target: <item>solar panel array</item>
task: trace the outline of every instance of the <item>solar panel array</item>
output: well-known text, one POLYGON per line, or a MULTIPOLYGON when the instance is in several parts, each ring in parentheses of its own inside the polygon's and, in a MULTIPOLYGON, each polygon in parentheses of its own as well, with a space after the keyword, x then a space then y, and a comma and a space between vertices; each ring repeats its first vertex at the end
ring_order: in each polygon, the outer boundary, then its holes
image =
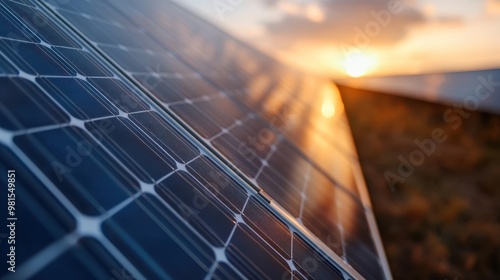
POLYGON ((379 279, 390 278, 347 124, 339 96, 330 82, 289 70, 169 1, 93 0, 2 1, 0 5, 0 170, 3 182, 8 170, 16 170, 17 237, 16 274, 2 269, 2 279, 281 279, 379 279), (323 117, 321 109, 326 103, 335 114, 333 118, 323 117))

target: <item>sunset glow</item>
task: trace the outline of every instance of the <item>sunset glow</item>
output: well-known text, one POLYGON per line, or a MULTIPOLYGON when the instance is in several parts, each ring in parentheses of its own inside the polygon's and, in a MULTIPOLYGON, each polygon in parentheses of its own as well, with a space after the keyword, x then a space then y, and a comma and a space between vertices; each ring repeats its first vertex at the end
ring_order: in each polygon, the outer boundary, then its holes
POLYGON ((365 54, 361 53, 353 53, 347 57, 343 65, 347 74, 352 77, 360 77, 364 75, 375 66, 375 60, 371 57, 365 54))
POLYGON ((223 21, 214 10, 211 1, 193 0, 175 0, 191 8, 224 29, 284 62, 310 72, 333 78, 412 74, 496 68, 500 63, 500 36, 494 36, 500 29, 500 0, 482 0, 402 1, 401 12, 388 15, 387 1, 327 1, 315 0, 307 1, 263 0, 234 2, 240 3, 225 12, 223 21), (362 53, 353 57, 350 63, 344 53, 346 48, 353 49, 362 53), (329 59, 324 59, 326 49, 330 50, 329 59), (365 54, 374 54, 376 59, 365 54))

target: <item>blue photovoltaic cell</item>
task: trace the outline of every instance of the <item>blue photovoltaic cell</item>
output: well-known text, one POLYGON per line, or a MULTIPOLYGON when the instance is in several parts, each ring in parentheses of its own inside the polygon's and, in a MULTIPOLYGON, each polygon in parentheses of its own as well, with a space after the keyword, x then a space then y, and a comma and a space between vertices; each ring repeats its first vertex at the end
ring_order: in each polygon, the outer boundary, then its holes
POLYGON ((178 162, 187 163, 199 155, 198 150, 193 145, 182 139, 182 137, 166 122, 156 113, 144 112, 146 113, 139 113, 130 115, 130 119, 144 131, 154 139, 154 141, 178 162))
MULTIPOLYGON (((114 10, 101 19, 91 19, 89 14, 86 14, 80 9, 86 5, 79 5, 75 1, 71 1, 66 4, 73 6, 75 4, 80 7, 74 12, 68 12, 62 9, 61 13, 72 23, 76 25, 89 36, 92 40, 103 44, 129 47, 138 50, 162 50, 161 46, 142 32, 126 18, 121 17, 114 10), (113 14, 115 15, 112 21, 108 22, 113 14), (127 29, 127 33, 123 33, 123 29, 127 29), (117 23, 123 26, 116 26, 117 23)), ((111 8, 106 4, 93 1, 92 5, 96 5, 88 12, 93 14, 92 18, 96 12, 100 14, 103 10, 108 10, 111 8), (105 9, 100 9, 96 7, 102 7, 105 9)))
POLYGON ((32 277, 32 279, 61 279, 63 275, 71 275, 71 279, 83 280, 94 279, 130 279, 131 274, 107 252, 97 240, 85 237, 78 241, 78 243, 56 259, 49 265, 32 277))
MULTIPOLYGON (((137 182, 123 171, 113 160, 109 158, 95 142, 82 129, 71 127, 46 131, 28 135, 22 135, 15 138, 15 142, 45 174, 73 203, 79 210, 88 215, 97 215, 106 211, 137 191, 137 182)), ((96 127, 100 127, 101 130, 112 129, 111 125, 105 120, 96 123, 96 127)))
POLYGON ((204 114, 192 106, 187 104, 182 104, 178 105, 175 105, 170 108, 188 122, 193 127, 203 136, 207 138, 211 138, 212 137, 221 131, 221 128, 213 121, 205 117, 204 114))
POLYGON ((70 61, 70 62, 77 71, 79 75, 80 74, 85 76, 100 77, 112 76, 111 72, 103 67, 103 65, 85 51, 76 49, 71 49, 59 47, 53 49, 57 50, 64 57, 66 61, 70 61))
POLYGON ((214 98, 207 101, 201 101, 194 104, 195 107, 205 115, 205 117, 212 119, 215 122, 221 127, 225 128, 228 127, 236 121, 241 119, 248 115, 250 112, 248 109, 239 107, 239 106, 230 100, 226 98, 214 98))
POLYGON ((28 6, 35 7, 35 5, 32 1, 34 0, 10 0, 13 2, 21 3, 26 5, 28 6))
POLYGON ((221 246, 226 242, 234 226, 235 219, 228 209, 219 202, 216 197, 204 190, 204 187, 195 182, 193 178, 186 172, 177 172, 158 184, 156 188, 157 193, 195 228, 201 232, 214 246, 221 246))
POLYGON ((53 49, 41 45, 8 40, 0 40, 0 51, 5 53, 21 70, 29 74, 36 75, 72 76, 76 76, 76 71, 71 66, 55 53, 53 49))
POLYGON ((274 134, 270 133, 271 131, 266 123, 262 120, 258 118, 251 118, 245 122, 244 125, 238 125, 232 129, 232 135, 240 141, 240 142, 246 144, 239 147, 240 151, 250 157, 254 157, 265 158, 271 151, 273 144, 276 144, 277 138, 274 134), (262 138, 262 140, 258 138, 262 138))
POLYGON ((132 262, 148 279, 166 279, 170 278, 201 279, 206 275, 215 258, 214 254, 210 247, 194 234, 155 197, 151 195, 143 195, 103 224, 104 233, 132 262))
POLYGON ((218 280, 229 280, 242 278, 232 269, 226 264, 225 263, 221 263, 216 269, 213 275, 213 279, 218 280))
POLYGON ((19 40, 30 41, 37 41, 32 33, 27 29, 19 25, 19 21, 12 17, 12 15, 4 8, 0 2, 0 36, 3 37, 19 40))
POLYGON ((192 175, 208 189, 229 208, 234 212, 240 212, 248 198, 248 195, 242 187, 221 170, 209 159, 203 156, 202 156, 189 163, 186 168, 192 175))
POLYGON ((292 193, 296 192, 300 194, 303 190, 305 185, 305 171, 297 168, 291 164, 290 165, 286 162, 283 162, 282 166, 287 166, 291 168, 285 168, 277 166, 271 162, 268 163, 271 168, 267 168, 262 171, 261 175, 258 180, 266 178, 270 179, 272 182, 267 183, 269 189, 279 191, 288 191, 288 190, 292 193), (290 172, 290 170, 298 170, 295 172, 290 172), (272 168, 274 167, 279 167, 276 169, 272 168), (283 170, 287 172, 279 172, 283 170), (297 176, 297 177, 294 181, 294 177, 297 176))
MULTIPOLYGON (((193 76, 195 77, 191 77, 180 79, 171 78, 165 80, 165 85, 170 88, 174 91, 180 96, 189 98, 193 98, 214 96, 220 93, 219 91, 211 85, 205 80, 197 76, 193 76)), ((160 98, 160 96, 157 97, 160 98)))
POLYGON ((301 221, 317 236, 321 239, 327 241, 326 243, 333 251, 339 255, 343 255, 343 249, 342 236, 340 230, 341 221, 340 220, 340 216, 342 214, 341 207, 338 203, 341 190, 332 188, 328 179, 317 173, 312 173, 310 182, 306 186, 307 199, 305 199, 301 217, 301 221))
POLYGON ((242 270, 245 275, 251 279, 287 279, 287 275, 291 274, 287 263, 282 259, 271 249, 262 244, 258 239, 258 237, 245 225, 237 226, 228 249, 228 259, 235 264, 238 269, 242 270))
POLYGON ((276 182, 279 175, 271 173, 272 171, 269 169, 263 171, 262 175, 259 177, 258 182, 263 185, 269 187, 265 190, 291 214, 295 217, 299 216, 302 200, 301 193, 295 189, 289 186, 283 185, 276 182))
POLYGON ((293 261, 300 266, 299 271, 308 278, 317 279, 331 279, 340 280, 344 279, 341 272, 339 270, 325 264, 324 258, 316 252, 312 251, 310 247, 306 245, 304 241, 301 238, 294 235, 293 240, 293 254, 294 258, 293 261))
POLYGON ((106 99, 102 98, 101 94, 87 82, 76 78, 39 78, 38 83, 42 85, 48 93, 52 96, 72 115, 80 119, 87 119, 110 116, 118 114, 118 110, 111 105, 106 99))
MULTIPOLYGON (((115 45, 117 44, 116 40, 113 40, 113 33, 106 33, 106 26, 111 25, 103 22, 97 22, 85 17, 76 15, 60 9, 60 13, 66 17, 73 25, 79 26, 79 30, 85 33, 91 40, 96 41, 102 43, 107 43, 115 45)), ((69 1, 68 3, 72 5, 78 5, 77 1, 69 1)), ((84 1, 80 2, 85 3, 83 6, 91 7, 88 2, 84 1)), ((91 10, 97 11, 95 5, 91 10)), ((79 13, 85 13, 83 11, 79 13)), ((77 8, 80 9, 80 7, 77 8)))
POLYGON ((212 141, 213 146, 217 148, 222 154, 231 160, 237 167, 241 169, 244 173, 253 178, 258 172, 262 163, 262 160, 254 155, 251 151, 250 154, 244 144, 245 143, 240 141, 230 134, 223 134, 212 141))
POLYGON ((178 102, 184 100, 184 97, 178 92, 172 89, 168 84, 172 79, 168 78, 164 78, 157 76, 153 76, 140 74, 136 74, 132 76, 143 86, 149 91, 153 93, 157 98, 163 102, 167 103, 171 103, 178 102))
POLYGON ((288 259, 291 257, 291 231, 284 224, 271 214, 258 202, 254 199, 250 199, 245 208, 244 215, 246 223, 251 227, 270 243, 274 249, 278 251, 288 259))
POLYGON ((17 130, 43 126, 68 122, 69 118, 50 100, 38 89, 36 85, 29 81, 21 78, 10 78, 0 77, 0 87, 2 91, 0 95, 0 127, 10 130, 17 130))
POLYGON ((137 98, 133 92, 124 84, 120 81, 115 79, 99 78, 91 78, 87 79, 90 83, 100 90, 101 93, 109 100, 119 109, 127 113, 149 110, 149 106, 143 101, 137 98))
POLYGON ((13 2, 8 1, 4 1, 6 7, 16 14, 18 18, 22 19, 22 22, 28 26, 35 33, 37 37, 50 44, 54 45, 70 47, 78 47, 78 45, 59 29, 55 25, 52 21, 39 11, 31 7, 13 2))
POLYGON ((105 129, 99 125, 102 121, 91 122, 86 124, 87 128, 109 149, 133 172, 143 181, 150 183, 155 182, 174 170, 176 164, 174 160, 157 146, 157 144, 150 140, 139 132, 130 120, 118 117, 105 120, 109 123, 109 128, 105 129))
POLYGON ((0 55, 0 74, 18 74, 18 72, 4 57, 0 55))
POLYGON ((294 188, 298 190, 302 190, 305 179, 304 175, 306 171, 305 167, 309 165, 307 159, 302 156, 296 149, 294 149, 291 143, 287 141, 280 141, 277 147, 276 152, 274 152, 272 157, 268 161, 270 167, 280 176, 285 180, 292 183, 294 188))
POLYGON ((59 8, 62 9, 68 8, 78 11, 79 14, 83 14, 97 18, 102 19, 107 19, 114 23, 125 24, 129 24, 128 20, 119 20, 123 18, 119 16, 119 12, 103 2, 99 1, 92 1, 90 6, 88 1, 70 1, 50 0, 46 1, 46 2, 59 8))
POLYGON ((108 55, 119 63, 124 69, 133 73, 154 73, 167 74, 169 78, 183 77, 177 75, 189 74, 190 72, 188 68, 180 63, 174 58, 167 53, 151 53, 133 50, 131 49, 126 50, 114 47, 101 47, 108 55))
MULTIPOLYGON (((7 249, 11 245, 16 245, 16 262, 19 267, 25 263, 28 259, 47 247, 52 243, 75 229, 75 221, 59 203, 53 196, 49 194, 43 185, 9 149, 0 144, 0 176, 3 182, 7 182, 8 170, 15 170, 14 177, 16 189, 14 196, 9 196, 16 198, 15 212, 17 220, 15 220, 16 232, 15 240, 17 244, 9 244, 7 240, 2 235, 2 243, 0 243, 3 252, 8 252, 7 249), (37 233, 36 238, 32 238, 32 231, 37 233)), ((7 187, 4 187, 1 193, 3 197, 6 201, 8 196, 7 187)), ((6 221, 7 215, 7 211, 2 211, 2 220, 6 221)), ((3 269, 0 274, 0 277, 9 271, 3 269)), ((3 253, 1 259, 4 260, 5 256, 3 253)))

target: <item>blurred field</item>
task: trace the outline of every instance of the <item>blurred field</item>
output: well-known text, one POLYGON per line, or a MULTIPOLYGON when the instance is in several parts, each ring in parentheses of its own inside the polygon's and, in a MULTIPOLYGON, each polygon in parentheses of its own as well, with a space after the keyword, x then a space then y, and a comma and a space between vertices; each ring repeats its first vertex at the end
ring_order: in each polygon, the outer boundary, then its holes
POLYGON ((443 115, 450 107, 395 96, 340 87, 371 197, 376 217, 394 279, 500 279, 500 116, 476 112, 471 112, 460 125, 453 126, 443 120, 443 115), (393 192, 383 176, 386 171, 397 173, 399 155, 407 158, 412 151, 418 148, 414 141, 430 137, 434 128, 442 128, 448 137, 444 143, 436 145, 436 149, 404 182, 396 184, 393 192))

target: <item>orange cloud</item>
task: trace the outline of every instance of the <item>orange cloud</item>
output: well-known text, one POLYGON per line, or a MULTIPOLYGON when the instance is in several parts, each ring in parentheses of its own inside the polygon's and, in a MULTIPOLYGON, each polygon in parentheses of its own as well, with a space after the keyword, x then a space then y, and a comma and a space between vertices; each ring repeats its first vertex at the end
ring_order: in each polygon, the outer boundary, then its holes
POLYGON ((310 2, 306 4, 301 4, 276 0, 264 0, 270 5, 283 11, 285 15, 281 21, 267 23, 266 27, 270 36, 283 46, 290 46, 298 44, 321 45, 343 44, 348 45, 356 44, 356 38, 362 36, 367 41, 365 36, 358 33, 369 33, 370 45, 389 45, 397 43, 406 37, 410 28, 427 21, 425 15, 420 11, 404 4, 403 0, 333 0, 326 2, 310 2), (402 8, 396 13, 391 13, 388 8, 395 4, 402 8))

